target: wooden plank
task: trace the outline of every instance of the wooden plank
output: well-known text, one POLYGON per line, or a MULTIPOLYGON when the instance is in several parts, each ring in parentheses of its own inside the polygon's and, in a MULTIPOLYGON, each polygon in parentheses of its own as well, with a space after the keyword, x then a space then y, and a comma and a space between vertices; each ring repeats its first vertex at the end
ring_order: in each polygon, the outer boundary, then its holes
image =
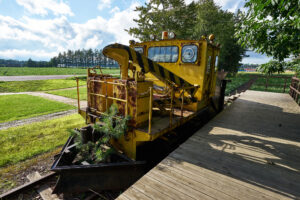
MULTIPOLYGON (((145 194, 139 191, 132 187, 130 187, 130 188, 126 190, 124 194, 122 194, 123 197, 123 195, 127 198, 131 200, 139 200, 143 199, 146 200, 150 200, 152 199, 145 194)), ((120 199, 122 198, 117 198, 120 199)))
MULTIPOLYGON (((300 137, 299 133, 300 125, 300 110, 289 95, 263 92, 247 91, 239 99, 200 130, 136 183, 131 187, 153 199, 163 199, 164 195, 172 199, 255 199, 294 199, 300 197, 300 159, 299 155, 300 147, 300 137)), ((268 82, 266 87, 270 86, 268 82)))
MULTIPOLYGON (((38 189, 37 190, 38 194, 39 193, 43 200, 59 200, 59 199, 56 194, 52 194, 52 190, 49 186, 48 184, 44 184, 38 189)), ((37 172, 33 172, 35 173, 32 173, 28 175, 27 174, 27 178, 30 180, 28 181, 34 181, 41 178, 42 176, 37 172)))
POLYGON ((162 162, 157 166, 161 167, 165 167, 169 170, 179 174, 182 176, 185 176, 191 179, 205 184, 210 187, 215 189, 215 190, 223 192, 234 197, 238 199, 267 199, 272 197, 265 194, 251 188, 247 186, 244 182, 236 180, 213 171, 202 168, 195 165, 191 167, 189 163, 178 163, 175 161, 168 158, 162 162))
POLYGON ((125 192, 123 193, 116 198, 116 200, 129 200, 131 199, 126 196, 126 192, 125 192))
POLYGON ((185 200, 190 200, 195 199, 190 196, 183 193, 177 188, 175 188, 170 185, 153 178, 147 174, 141 178, 138 182, 141 184, 145 185, 149 185, 149 186, 163 194, 159 199, 163 199, 165 197, 163 196, 168 196, 172 198, 172 199, 185 200))
POLYGON ((192 186, 188 183, 187 182, 185 183, 181 180, 180 179, 176 179, 176 180, 164 175, 163 173, 159 173, 155 171, 157 170, 151 170, 147 175, 152 178, 164 184, 177 190, 186 196, 189 196, 195 199, 215 199, 211 196, 206 194, 196 190, 193 188, 190 187, 192 186))
POLYGON ((180 148, 178 149, 170 155, 173 158, 192 163, 199 166, 207 168, 212 170, 226 175, 249 183, 263 188, 267 190, 287 196, 291 198, 295 198, 295 195, 299 195, 300 191, 298 191, 299 185, 298 181, 299 179, 297 173, 290 174, 289 178, 286 177, 287 173, 282 174, 282 170, 272 170, 273 165, 263 164, 257 163, 255 164, 251 161, 244 160, 235 158, 216 151, 206 152, 199 152, 199 149, 180 148))
POLYGON ((168 179, 172 179, 177 183, 184 186, 188 186, 189 188, 193 189, 196 196, 199 197, 204 198, 207 196, 218 199, 231 199, 238 199, 233 196, 228 195, 214 187, 208 186, 202 182, 200 182, 196 180, 193 179, 195 178, 188 177, 181 173, 177 173, 175 169, 175 171, 168 168, 169 167, 164 167, 160 165, 159 165, 154 168, 154 169, 150 171, 148 175, 154 174, 157 176, 164 176, 164 178, 168 179), (203 193, 204 194, 206 195, 203 197, 203 193))
POLYGON ((261 180, 262 174, 264 178, 273 180, 272 182, 276 180, 280 183, 294 183, 291 185, 298 185, 300 189, 300 175, 298 171, 294 169, 295 170, 291 170, 284 166, 284 167, 268 163, 267 160, 258 159, 256 156, 248 156, 244 154, 239 155, 237 154, 233 154, 227 153, 223 151, 219 151, 203 145, 201 149, 194 145, 196 144, 185 143, 185 145, 179 147, 177 153, 183 156, 187 155, 188 161, 195 162, 202 161, 205 156, 210 161, 217 161, 221 164, 232 166, 233 163, 239 163, 239 167, 236 169, 242 168, 242 170, 246 172, 249 169, 253 174, 254 172, 256 176, 252 175, 254 180, 257 176, 257 180, 261 180), (279 177, 272 177, 276 175, 285 176, 285 179, 283 180, 279 177), (192 161, 192 158, 188 154, 190 153, 196 157, 192 161), (265 169, 269 170, 268 173, 263 173, 265 169), (202 150, 204 152, 198 152, 196 153, 194 152, 202 150), (231 164, 228 161, 232 162, 231 164))
POLYGON ((147 194, 150 198, 154 199, 158 199, 171 200, 175 198, 171 198, 173 197, 166 195, 168 194, 161 193, 159 190, 155 189, 152 187, 150 186, 152 185, 150 181, 148 184, 143 184, 138 181, 138 182, 135 183, 132 187, 140 191, 145 194, 147 194))
POLYGON ((231 141, 226 139, 222 140, 222 137, 218 136, 211 138, 204 138, 195 136, 189 139, 185 144, 192 144, 195 142, 209 148, 209 149, 213 149, 236 155, 243 159, 250 159, 250 158, 254 159, 258 162, 263 163, 270 163, 271 160, 275 165, 286 168, 293 171, 300 172, 300 158, 298 155, 297 151, 290 149, 283 148, 278 148, 277 145, 261 143, 256 143, 252 141, 248 142, 244 144, 237 141, 231 141), (252 142, 253 146, 250 146, 252 142), (280 149, 280 153, 277 151, 280 149))

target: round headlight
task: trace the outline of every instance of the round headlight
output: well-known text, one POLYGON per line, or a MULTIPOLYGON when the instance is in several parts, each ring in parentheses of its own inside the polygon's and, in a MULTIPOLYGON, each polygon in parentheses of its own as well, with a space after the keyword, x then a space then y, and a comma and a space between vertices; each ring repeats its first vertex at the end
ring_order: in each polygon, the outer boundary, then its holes
POLYGON ((195 53, 193 49, 192 48, 188 48, 184 50, 186 51, 183 52, 183 56, 185 60, 190 60, 194 57, 195 53))
POLYGON ((169 39, 174 39, 176 35, 175 34, 174 32, 169 32, 169 39))

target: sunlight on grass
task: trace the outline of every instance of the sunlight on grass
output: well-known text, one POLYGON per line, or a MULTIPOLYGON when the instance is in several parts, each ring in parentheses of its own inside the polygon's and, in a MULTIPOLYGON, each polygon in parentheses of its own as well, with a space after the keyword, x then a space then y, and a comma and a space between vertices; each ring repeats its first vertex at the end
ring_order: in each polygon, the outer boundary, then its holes
MULTIPOLYGON (((275 92, 279 93, 283 93, 285 91, 283 91, 285 83, 285 79, 283 78, 279 78, 269 77, 268 80, 268 85, 267 90, 265 85, 266 83, 266 77, 259 77, 256 81, 251 87, 250 89, 252 90, 261 91, 275 92)), ((285 93, 288 93, 289 91, 289 86, 291 82, 291 80, 289 77, 286 81, 286 86, 285 93)), ((284 74, 284 76, 291 77, 291 75, 289 74, 284 74)))
MULTIPOLYGON (((31 75, 83 75, 87 74, 87 69, 85 68, 55 68, 57 67, 49 68, 38 68, 20 67, 0 67, 0 76, 12 76, 31 75)), ((102 69, 103 74, 104 73, 115 74, 119 74, 120 70, 119 68, 116 69, 102 69)))
MULTIPOLYGON (((71 79, 53 79, 51 80, 45 80, 25 81, 18 81, 4 82, 0 82, 0 92, 18 92, 37 91, 45 91, 50 90, 67 88, 76 87, 76 81, 71 79)), ((79 84, 80 85, 85 85, 87 81, 81 80, 80 79, 79 84)))
POLYGON ((227 83, 226 88, 225 95, 229 95, 230 93, 234 91, 240 86, 244 84, 250 80, 251 78, 251 74, 247 73, 237 73, 237 74, 233 76, 229 76, 225 78, 231 80, 231 82, 227 83))
POLYGON ((45 152, 51 151, 57 147, 63 145, 66 141, 70 134, 69 135, 68 129, 79 128, 85 125, 85 121, 79 114, 74 114, 69 116, 30 124, 12 128, 0 131, 0 167, 19 162, 45 152))
POLYGON ((75 107, 67 104, 46 99, 40 97, 23 94, 16 95, 0 95, 0 123, 10 121, 23 119, 33 117, 66 110, 75 109, 75 107))
MULTIPOLYGON (((62 96, 74 99, 77 99, 77 89, 72 89, 68 90, 64 90, 56 91, 52 91, 46 92, 46 93, 62 96)), ((79 88, 80 100, 87 100, 87 88, 85 87, 81 88, 79 88)))

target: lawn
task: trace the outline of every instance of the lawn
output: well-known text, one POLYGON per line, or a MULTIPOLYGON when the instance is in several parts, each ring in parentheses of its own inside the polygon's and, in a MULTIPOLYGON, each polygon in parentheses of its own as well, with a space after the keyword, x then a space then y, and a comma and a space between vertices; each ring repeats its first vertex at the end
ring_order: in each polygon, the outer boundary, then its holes
MULTIPOLYGON (((0 81, 0 92, 16 92, 37 91, 43 91, 59 89, 66 88, 76 87, 76 83, 75 79, 70 78, 68 79, 60 79, 44 80, 24 81, 16 81, 6 82, 0 81)), ((80 80, 78 85, 86 85, 86 81, 84 80, 80 80)))
MULTIPOLYGON (((70 89, 68 90, 51 91, 50 91, 46 93, 57 95, 66 97, 74 99, 77 99, 77 89, 70 89)), ((87 88, 85 87, 81 87, 80 89, 79 87, 80 100, 87 100, 87 88)))
MULTIPOLYGON (((84 69, 80 68, 39 68, 19 67, 0 67, 0 76, 12 76, 31 75, 83 75, 87 74, 87 70, 85 67, 84 69)), ((102 69, 103 74, 104 73, 115 74, 119 74, 120 72, 121 71, 117 68, 118 69, 102 69)))
POLYGON ((0 130, 0 167, 2 167, 22 161, 33 157, 42 153, 48 152, 65 143, 69 135, 68 129, 79 128, 85 125, 85 121, 79 114, 74 114, 64 117, 30 124, 11 128, 4 130, 0 130))
POLYGON ((63 103, 50 100, 40 97, 23 94, 18 94, 16 95, 0 95, 0 123, 10 121, 23 119, 52 113, 73 109, 76 107, 69 105, 63 103))
MULTIPOLYGON (((256 81, 250 88, 251 90, 264 91, 272 92, 283 93, 284 83, 285 85, 285 79, 283 78, 273 78, 275 77, 268 78, 268 85, 271 85, 266 88, 265 86, 266 82, 266 76, 260 76, 256 81)), ((284 76, 289 77, 286 81, 286 86, 285 93, 288 93, 289 91, 289 86, 291 82, 291 78, 290 80, 291 74, 284 74, 279 76, 284 76)))
POLYGON ((251 79, 251 74, 249 73, 238 73, 235 75, 228 76, 225 78, 231 80, 231 82, 227 83, 225 93, 225 95, 229 95, 230 93, 234 91, 240 86, 247 82, 251 79))

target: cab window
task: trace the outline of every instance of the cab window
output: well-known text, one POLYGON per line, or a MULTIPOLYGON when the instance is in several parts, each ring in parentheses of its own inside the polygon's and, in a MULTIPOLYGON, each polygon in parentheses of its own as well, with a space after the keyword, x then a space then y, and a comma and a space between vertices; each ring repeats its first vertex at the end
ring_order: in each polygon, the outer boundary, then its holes
POLYGON ((215 71, 217 71, 219 62, 218 61, 218 56, 216 56, 215 61, 215 71))
POLYGON ((154 61, 158 62, 173 63, 177 62, 178 58, 178 47, 176 46, 162 46, 160 47, 150 47, 148 50, 148 58, 154 61))
POLYGON ((134 47, 134 50, 141 54, 143 54, 143 47, 134 47))
POLYGON ((183 63, 195 63, 197 59, 198 51, 198 47, 195 45, 186 45, 182 47, 182 58, 181 58, 183 63))

